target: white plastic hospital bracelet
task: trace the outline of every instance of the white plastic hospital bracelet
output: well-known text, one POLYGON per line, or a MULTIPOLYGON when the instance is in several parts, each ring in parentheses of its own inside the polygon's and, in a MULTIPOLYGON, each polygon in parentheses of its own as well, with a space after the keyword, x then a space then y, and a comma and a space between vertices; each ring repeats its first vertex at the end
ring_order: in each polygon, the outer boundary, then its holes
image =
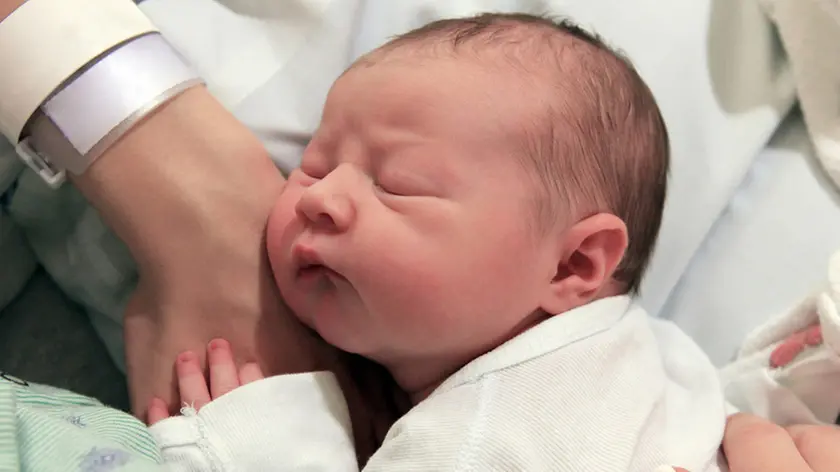
POLYGON ((57 186, 63 181, 65 170, 77 175, 81 174, 106 150, 136 124, 151 112, 182 92, 203 82, 158 33, 137 38, 101 58, 43 104, 27 126, 17 147, 18 155, 50 185, 57 186))
POLYGON ((27 0, 0 23, 0 131, 13 143, 19 142, 24 126, 44 101, 80 70, 97 58, 123 43, 139 36, 159 31, 131 0, 27 0))

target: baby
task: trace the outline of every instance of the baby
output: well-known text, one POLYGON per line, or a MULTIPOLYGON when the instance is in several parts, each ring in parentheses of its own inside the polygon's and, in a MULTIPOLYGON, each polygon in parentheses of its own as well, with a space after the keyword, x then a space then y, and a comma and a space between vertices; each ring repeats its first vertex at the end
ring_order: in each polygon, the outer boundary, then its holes
POLYGON ((438 21, 405 34, 360 59, 337 80, 328 96, 321 123, 277 203, 267 227, 267 245, 277 285, 294 313, 331 345, 383 364, 412 399, 413 408, 393 426, 367 467, 394 470, 628 470, 649 472, 661 464, 679 464, 693 471, 718 470, 717 453, 725 422, 724 402, 715 370, 699 348, 673 326, 650 319, 633 301, 656 240, 665 200, 669 154, 668 135, 653 95, 630 64, 600 40, 572 24, 523 14, 485 14, 478 17, 438 21))

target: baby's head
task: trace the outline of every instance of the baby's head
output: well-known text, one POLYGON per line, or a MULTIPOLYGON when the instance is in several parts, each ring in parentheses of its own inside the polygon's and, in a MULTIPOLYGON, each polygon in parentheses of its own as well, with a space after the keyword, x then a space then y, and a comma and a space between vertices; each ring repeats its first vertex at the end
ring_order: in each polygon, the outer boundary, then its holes
POLYGON ((595 38, 571 24, 523 15, 488 14, 473 18, 440 21, 403 35, 358 61, 331 88, 319 128, 303 155, 301 168, 292 173, 268 224, 268 249, 278 285, 292 310, 329 343, 384 364, 409 392, 427 388, 457 368, 544 319, 606 296, 636 291, 658 234, 665 196, 669 149, 666 129, 653 96, 629 63, 595 38))

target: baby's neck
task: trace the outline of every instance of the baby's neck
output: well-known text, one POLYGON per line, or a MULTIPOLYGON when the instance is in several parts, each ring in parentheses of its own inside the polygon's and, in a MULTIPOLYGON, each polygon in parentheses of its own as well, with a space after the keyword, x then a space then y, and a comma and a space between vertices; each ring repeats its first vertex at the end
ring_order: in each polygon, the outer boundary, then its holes
POLYGON ((423 361, 414 362, 396 363, 385 366, 401 389, 407 393, 412 405, 416 405, 426 398, 448 378, 469 362, 469 360, 449 363, 445 362, 423 361))
POLYGON ((501 345, 542 322, 552 316, 540 311, 533 313, 516 326, 503 339, 497 339, 487 343, 483 348, 446 357, 413 359, 406 359, 400 362, 380 362, 391 374, 395 381, 409 396, 413 406, 426 398, 447 379, 473 360, 495 349, 501 345))

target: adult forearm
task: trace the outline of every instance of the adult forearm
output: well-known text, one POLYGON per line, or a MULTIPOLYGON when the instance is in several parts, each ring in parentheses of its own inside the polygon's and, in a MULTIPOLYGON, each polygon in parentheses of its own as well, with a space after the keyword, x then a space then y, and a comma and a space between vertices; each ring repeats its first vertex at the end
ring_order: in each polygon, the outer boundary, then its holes
MULTIPOLYGON (((259 239, 270 207, 282 185, 282 179, 256 138, 212 97, 204 87, 194 87, 145 117, 110 147, 80 176, 73 179, 75 184, 101 213, 107 222, 128 245, 140 267, 141 275, 157 274, 162 269, 194 267, 211 263, 223 251, 246 246, 240 238, 245 234, 258 243, 248 247, 251 256, 258 251, 259 239)), ((21 0, 0 0, 0 18, 4 19, 25 2, 21 0)), ((6 135, 18 133, 13 120, 6 135)), ((119 13, 127 18, 132 15, 130 8, 119 13)), ((50 61, 48 57, 36 57, 30 61, 50 61)), ((37 144, 42 139, 39 134, 31 139, 37 144)), ((27 21, 38 21, 30 12, 27 21)), ((39 68, 33 65, 31 73, 38 73, 39 68)), ((81 17, 78 28, 86 28, 81 17)), ((40 123, 42 118, 34 118, 34 123, 40 123)), ((53 20, 44 19, 45 26, 53 20)), ((52 152, 63 153, 54 147, 52 152)), ((8 67, 21 67, 12 63, 8 67)))
POLYGON ((234 258, 230 251, 247 251, 246 259, 252 260, 259 251, 266 218, 284 182, 258 140, 202 87, 194 87, 159 109, 130 131, 91 166, 75 183, 132 251, 142 275, 158 274, 161 270, 172 271, 172 277, 184 276, 191 270, 207 267, 226 267, 219 258, 234 258))
MULTIPOLYGON (((264 244, 265 222, 284 182, 259 141, 201 86, 195 86, 172 99, 135 124, 89 166, 81 175, 70 178, 129 248, 139 266, 140 284, 125 315, 127 362, 134 409, 140 414, 152 395, 172 400, 172 363, 179 352, 188 349, 201 352, 212 337, 226 336, 236 343, 238 359, 259 360, 268 373, 299 372, 316 368, 313 340, 284 308, 272 279, 264 244), (271 346, 272 334, 285 332, 290 341, 279 347, 271 346)), ((4 17, 24 2, 0 0, 4 17)), ((30 58, 34 62, 52 60, 46 54, 30 58)), ((36 149, 40 134, 32 130, 36 149)), ((29 17, 27 21, 37 21, 38 15, 29 17)), ((40 115, 30 121, 39 123, 40 115)))
POLYGON ((0 21, 1 21, 11 14, 14 10, 25 2, 25 0, 0 0, 0 21))
POLYGON ((202 87, 194 87, 162 107, 119 140, 74 182, 129 247, 140 270, 140 287, 125 315, 126 358, 134 412, 142 416, 150 398, 155 395, 177 408, 172 372, 175 356, 184 349, 203 354, 207 341, 222 336, 233 342, 238 360, 258 361, 269 374, 313 370, 323 364, 316 354, 320 346, 285 309, 272 279, 264 243, 264 231, 267 218, 284 182, 259 141, 202 87))

